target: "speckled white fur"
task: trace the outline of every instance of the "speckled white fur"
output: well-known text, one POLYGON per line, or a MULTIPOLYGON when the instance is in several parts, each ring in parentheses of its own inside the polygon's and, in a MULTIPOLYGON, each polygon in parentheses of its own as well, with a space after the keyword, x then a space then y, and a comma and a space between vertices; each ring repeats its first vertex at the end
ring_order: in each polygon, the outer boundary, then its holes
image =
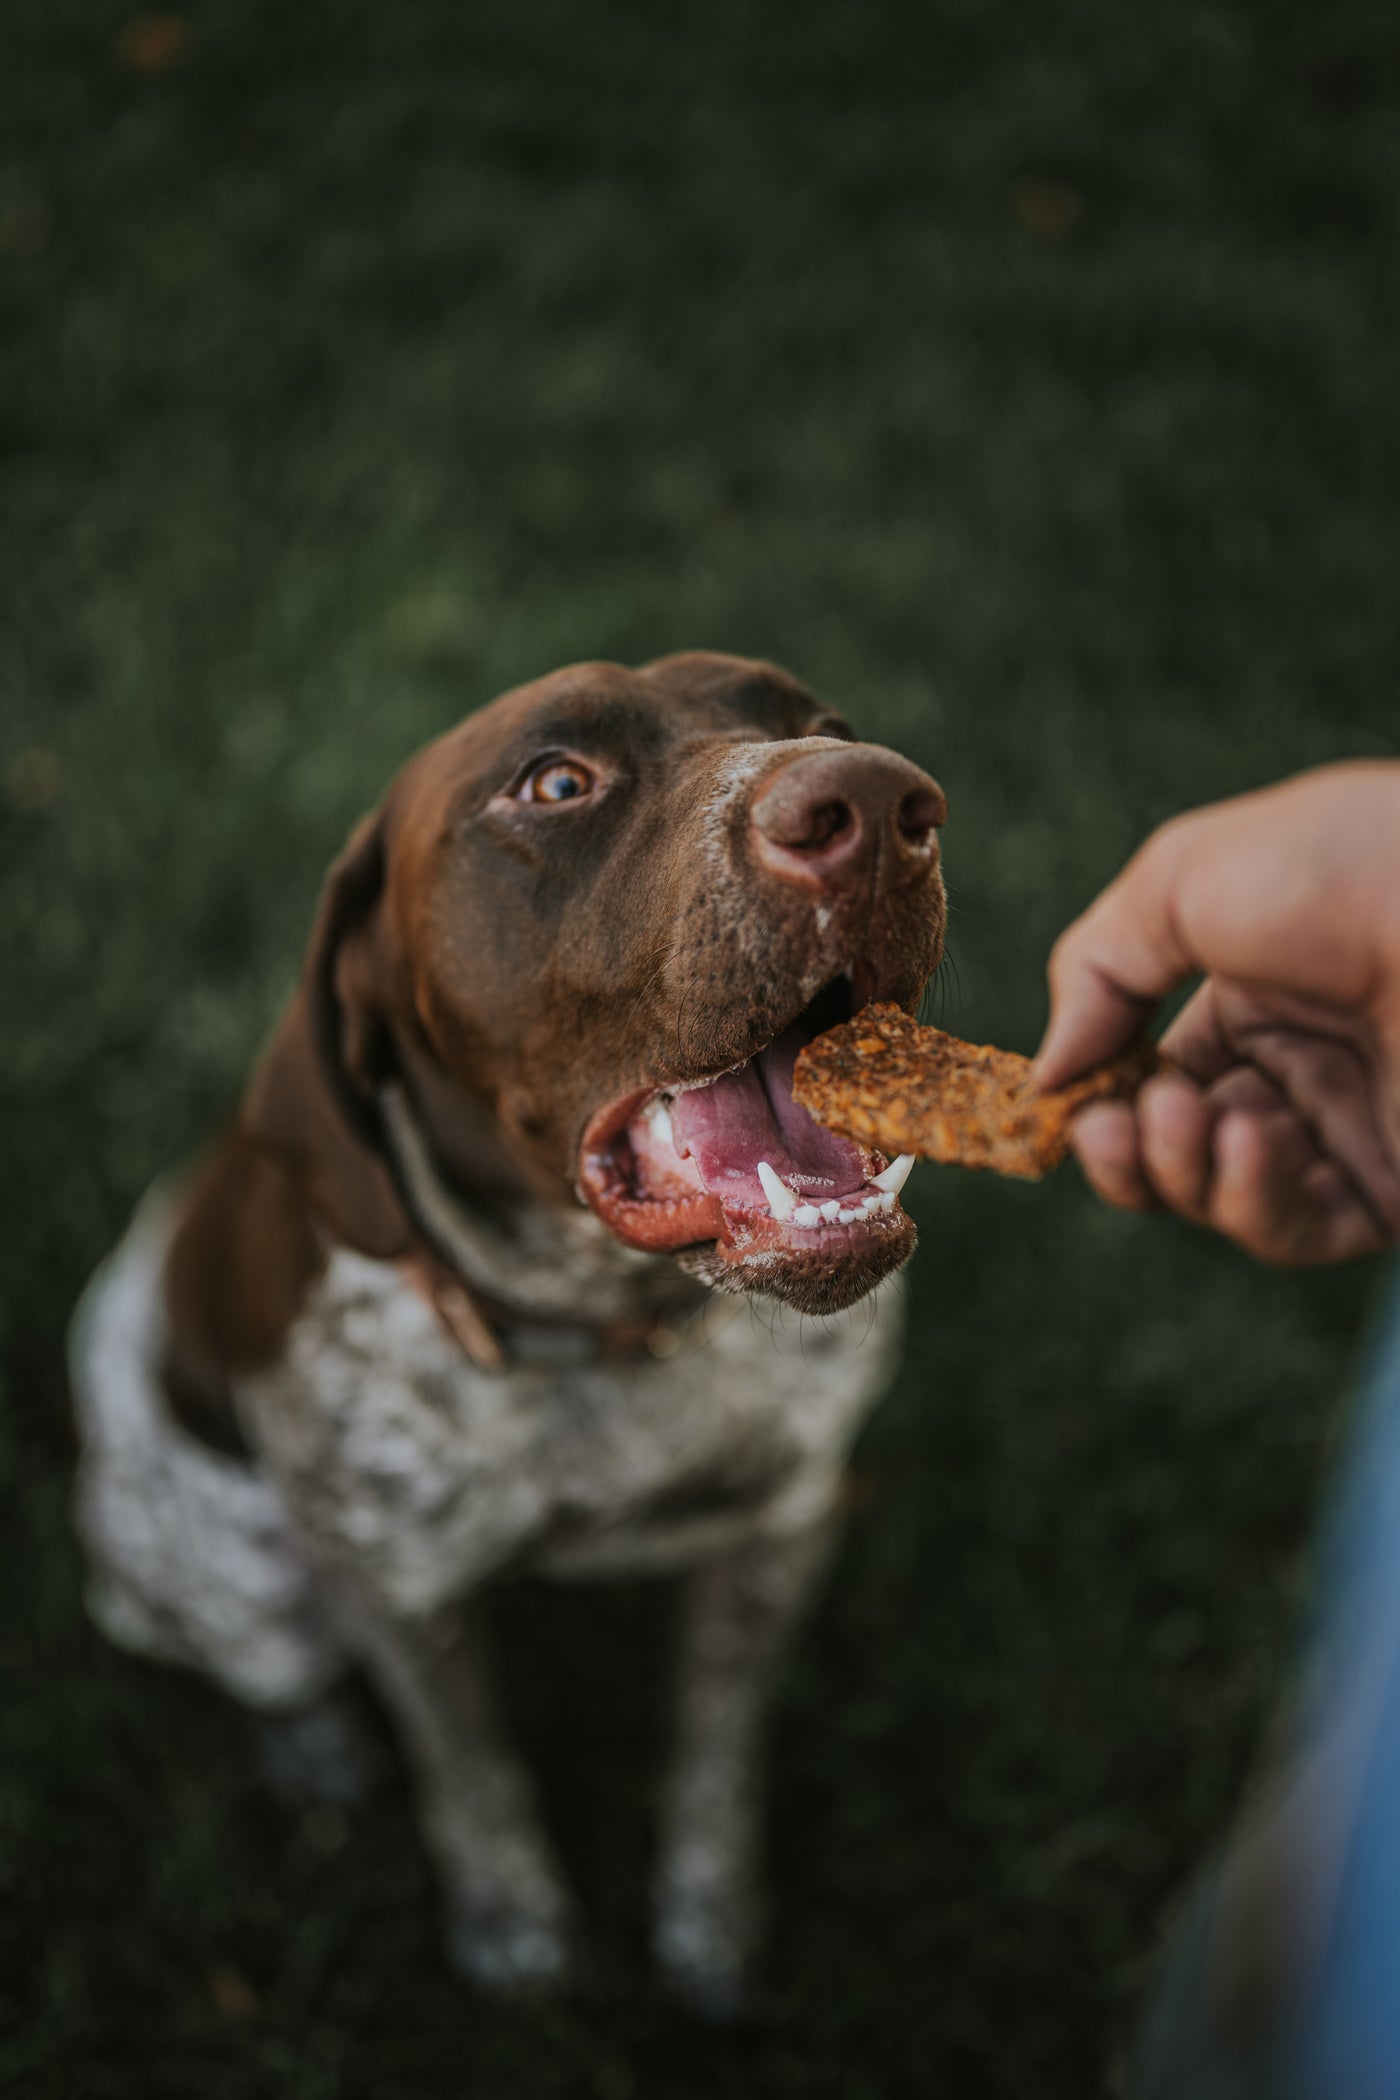
POLYGON ((166 1326, 160 1277, 176 1208, 170 1191, 156 1186, 141 1205, 124 1240, 96 1272, 75 1314, 69 1337, 70 1380, 82 1446, 74 1512, 89 1562, 88 1608, 109 1637, 130 1649, 199 1668, 248 1705, 267 1708, 298 1706, 317 1697, 345 1666, 278 1488, 264 1472, 204 1448, 172 1420, 158 1379, 166 1326))
POLYGON ((273 1368, 243 1382, 239 1410, 260 1457, 255 1470, 203 1449, 170 1420, 156 1378, 164 1331, 159 1273, 172 1218, 168 1198, 153 1194, 88 1290, 72 1334, 72 1372, 84 1443, 77 1514, 92 1566, 91 1605, 106 1631, 127 1646, 197 1665, 252 1705, 293 1705, 318 1693, 341 1665, 341 1648, 319 1604, 313 1568, 349 1572, 393 1614, 431 1613, 505 1568, 567 1575, 681 1567, 752 1533, 780 1534, 808 1527, 826 1510, 851 1436, 888 1379, 901 1325, 898 1285, 888 1285, 848 1313, 813 1320, 773 1306, 713 1300, 683 1353, 565 1368, 521 1363, 495 1373, 475 1368, 397 1267, 337 1249, 273 1368), (699 1512, 681 1516, 653 1506, 681 1499, 699 1512))
MULTIPOLYGON (((453 1960, 492 1987, 557 1981, 569 1971, 574 1938, 571 1902, 494 1709, 468 1595, 494 1573, 515 1569, 564 1576, 689 1569, 677 1686, 679 1727, 661 1809, 655 1888, 656 1954, 678 1990, 711 2015, 735 2010, 759 1931, 759 1736, 776 1650, 807 1596, 831 1535, 836 1483, 851 1436, 888 1379, 903 1320, 897 1281, 848 1312, 819 1320, 730 1297, 709 1298, 678 1353, 565 1368, 518 1362, 494 1374, 474 1367, 398 1267, 336 1249, 272 1368, 244 1382, 236 1399, 257 1459, 248 1467, 197 1445, 167 1412, 158 1381, 165 1334, 162 1274, 175 1206, 156 1189, 85 1293, 70 1335, 72 1379, 83 1443, 75 1512, 90 1564, 89 1603, 104 1631, 129 1649, 196 1666, 252 1708, 284 1713, 287 1735, 334 1721, 324 1695, 353 1660, 368 1669, 392 1709, 417 1782, 424 1838, 436 1861, 453 1960)), ((567 1302, 579 1284, 561 1241, 555 1282, 567 1302)))

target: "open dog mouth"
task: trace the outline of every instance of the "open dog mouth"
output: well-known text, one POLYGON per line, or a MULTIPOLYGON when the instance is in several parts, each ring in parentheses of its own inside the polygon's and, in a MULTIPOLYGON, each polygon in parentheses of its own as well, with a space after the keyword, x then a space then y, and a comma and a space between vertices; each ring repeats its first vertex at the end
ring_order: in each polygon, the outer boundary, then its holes
POLYGON ((828 1260, 907 1223, 898 1197, 913 1161, 905 1156, 893 1161, 820 1127, 792 1098, 793 1067, 803 1045, 852 1011, 848 983, 843 978, 817 995, 799 1017, 743 1064, 700 1080, 627 1096, 595 1115, 584 1134, 580 1190, 603 1223, 626 1244, 650 1251, 672 1251, 710 1241, 738 1259, 759 1250, 821 1253, 828 1260))

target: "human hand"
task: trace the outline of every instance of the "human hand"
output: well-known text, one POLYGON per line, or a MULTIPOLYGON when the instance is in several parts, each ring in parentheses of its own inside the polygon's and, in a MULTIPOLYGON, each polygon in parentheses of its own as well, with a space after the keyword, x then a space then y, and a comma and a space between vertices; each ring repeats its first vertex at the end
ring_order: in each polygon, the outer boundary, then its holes
POLYGON ((1174 1069, 1147 1082, 1134 1103, 1095 1103, 1075 1119, 1071 1141, 1091 1184, 1104 1199, 1123 1208, 1165 1207, 1215 1229, 1263 1260, 1298 1265, 1343 1261, 1400 1242, 1400 762, 1337 765, 1177 818, 1160 828, 1082 917, 1060 937, 1050 959, 1051 1017, 1036 1065, 1041 1085, 1057 1087, 1132 1042, 1159 1000, 1199 970, 1204 981, 1160 1042, 1174 1069))

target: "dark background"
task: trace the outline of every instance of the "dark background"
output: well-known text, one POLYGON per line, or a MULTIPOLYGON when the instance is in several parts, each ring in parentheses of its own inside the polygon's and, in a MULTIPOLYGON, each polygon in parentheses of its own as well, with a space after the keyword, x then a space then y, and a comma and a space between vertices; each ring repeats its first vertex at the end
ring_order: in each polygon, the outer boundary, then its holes
POLYGON ((768 2024, 728 2042, 686 2028, 648 1981, 642 1936, 650 1763, 661 1745, 664 1591, 520 1592, 501 1599, 503 1669, 594 1929, 596 1996, 524 2013, 473 1996, 441 1966, 427 1875, 398 1789, 356 1820, 285 1816, 259 1794, 235 1712, 197 1682, 119 1657, 84 1625, 69 1519, 60 1333, 75 1293, 151 1174, 197 1149, 225 1114, 293 973, 323 865, 408 750, 501 688, 567 660, 704 645, 772 656, 945 782, 955 917, 939 1012, 964 1034, 1033 1046, 1048 942, 1164 813, 1336 755, 1397 751, 1400 133, 1389 0, 1302 6, 1069 0, 806 6, 210 0, 176 16, 66 0, 6 0, 0 35, 0 954, 3 958, 3 1413, 0 1417, 0 2086, 81 2100, 438 2095, 1084 2096, 1111 2080, 1168 1896, 1229 1815, 1279 1683, 1322 1467, 1376 1273, 1270 1274, 1175 1224, 1101 1211, 1070 1170, 1037 1189, 922 1168, 910 1360, 863 1442, 848 1547, 786 1677, 776 1748, 768 2024))

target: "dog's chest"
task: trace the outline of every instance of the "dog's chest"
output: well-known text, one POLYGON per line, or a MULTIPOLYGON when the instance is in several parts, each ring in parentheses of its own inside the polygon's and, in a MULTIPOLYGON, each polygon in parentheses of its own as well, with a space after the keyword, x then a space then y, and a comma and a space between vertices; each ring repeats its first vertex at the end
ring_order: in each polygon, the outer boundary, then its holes
POLYGON ((245 1384, 239 1398, 253 1437, 280 1483, 296 1523, 314 1552, 353 1568, 399 1608, 423 1608, 509 1563, 567 1572, 675 1564, 719 1542, 726 1528, 799 1516, 803 1499, 824 1497, 860 1419, 888 1380, 900 1324, 898 1293, 888 1286, 850 1313, 816 1321, 769 1306, 716 1300, 686 1351, 660 1363, 645 1356, 567 1368, 521 1364, 490 1374, 475 1367, 396 1268, 341 1250, 297 1322, 279 1365, 245 1384))

